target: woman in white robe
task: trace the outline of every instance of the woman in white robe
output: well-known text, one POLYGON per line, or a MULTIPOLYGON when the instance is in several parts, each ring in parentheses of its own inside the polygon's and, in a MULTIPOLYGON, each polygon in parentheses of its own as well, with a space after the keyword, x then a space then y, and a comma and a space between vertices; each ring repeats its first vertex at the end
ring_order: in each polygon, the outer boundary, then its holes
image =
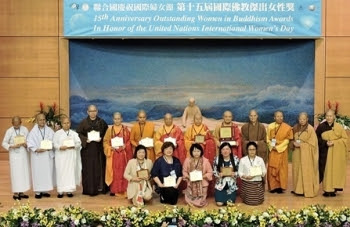
POLYGON ((53 140, 53 144, 55 151, 55 162, 56 174, 58 198, 63 198, 63 193, 67 193, 67 197, 73 197, 72 192, 76 191, 76 185, 80 185, 81 173, 81 159, 80 155, 81 145, 81 141, 77 133, 70 129, 70 119, 67 117, 61 120, 62 125, 62 129, 58 130, 54 135, 53 140))
POLYGON ((54 154, 53 149, 46 149, 40 146, 44 139, 47 145, 50 140, 52 143, 54 132, 51 128, 46 125, 46 120, 44 114, 39 114, 37 117, 37 124, 33 128, 28 135, 27 140, 27 144, 28 148, 31 152, 31 164, 33 185, 33 189, 35 193, 35 198, 40 199, 43 197, 50 197, 49 191, 53 190, 55 184, 54 161, 54 154))
POLYGON ((2 144, 3 148, 9 151, 10 166, 11 184, 13 194, 13 199, 18 200, 22 198, 29 198, 29 196, 22 193, 28 191, 31 187, 30 181, 29 158, 26 140, 28 133, 28 129, 21 125, 21 118, 17 116, 12 118, 12 124, 13 126, 6 131, 2 144))

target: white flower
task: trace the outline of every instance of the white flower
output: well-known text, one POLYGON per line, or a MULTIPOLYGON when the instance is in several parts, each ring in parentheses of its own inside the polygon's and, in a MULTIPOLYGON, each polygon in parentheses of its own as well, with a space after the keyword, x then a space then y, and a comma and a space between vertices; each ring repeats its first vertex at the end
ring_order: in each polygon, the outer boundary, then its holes
POLYGON ((177 214, 178 211, 176 207, 173 209, 173 213, 176 214, 177 214))
POLYGON ((108 219, 106 220, 111 220, 112 217, 109 215, 108 214, 106 218, 108 219))
POLYGON ((220 208, 220 213, 225 214, 226 212, 226 210, 222 208, 220 208))
POLYGON ((22 217, 23 221, 28 221, 28 216, 26 215, 22 217))
POLYGON ((340 217, 340 219, 342 222, 346 221, 347 218, 346 217, 343 213, 340 217))
POLYGON ((310 212, 310 211, 306 209, 307 210, 303 210, 303 214, 306 215, 310 212))
POLYGON ((277 212, 279 214, 283 214, 283 210, 282 209, 278 209, 277 212))
POLYGON ((263 212, 263 217, 269 217, 269 214, 267 212, 263 212))
POLYGON ((210 224, 214 221, 210 218, 212 217, 209 217, 205 218, 204 222, 208 224, 210 224))
POLYGON ((103 215, 100 220, 104 222, 105 220, 106 222, 106 218, 105 215, 103 215))
POLYGON ((124 210, 120 210, 122 211, 120 212, 122 216, 125 216, 126 212, 126 210, 122 209, 124 210))
POLYGON ((347 222, 350 222, 350 217, 348 217, 347 220, 347 222))
POLYGON ((132 207, 130 211, 133 213, 134 213, 138 210, 137 209, 136 207, 132 207))
POLYGON ((86 219, 84 217, 81 221, 82 224, 85 224, 86 223, 86 219))
POLYGON ((254 215, 253 214, 250 218, 250 222, 252 222, 256 220, 256 216, 254 215))
POLYGON ((219 219, 215 219, 214 222, 216 224, 220 224, 221 220, 219 219))
POLYGON ((312 216, 317 217, 318 217, 318 213, 314 212, 313 212, 312 216))
POLYGON ((52 212, 52 216, 57 216, 58 215, 57 212, 53 211, 55 212, 52 212))
POLYGON ((145 209, 144 212, 147 216, 149 214, 149 210, 145 209))
POLYGON ((62 219, 63 221, 67 221, 68 219, 68 218, 65 214, 62 219))
POLYGON ((77 218, 75 221, 74 219, 74 224, 77 225, 79 224, 79 220, 77 218))
POLYGON ((231 222, 231 226, 236 226, 237 224, 238 223, 236 219, 235 219, 231 222))

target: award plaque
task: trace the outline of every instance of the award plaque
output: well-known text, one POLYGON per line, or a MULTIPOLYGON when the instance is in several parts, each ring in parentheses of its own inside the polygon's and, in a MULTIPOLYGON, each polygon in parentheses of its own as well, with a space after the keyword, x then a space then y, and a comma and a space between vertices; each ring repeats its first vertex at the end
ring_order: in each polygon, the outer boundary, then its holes
POLYGON ((70 147, 75 147, 74 140, 72 139, 67 139, 63 141, 63 146, 70 147))
POLYGON ((150 175, 149 174, 149 170, 147 169, 141 169, 137 171, 137 176, 144 179, 148 179, 150 175))
POLYGON ((220 130, 220 139, 223 140, 231 140, 233 135, 232 134, 232 128, 230 127, 221 127, 220 130))
POLYGON ((98 131, 93 130, 89 132, 88 133, 88 140, 91 141, 99 141, 101 139, 100 134, 100 132, 98 131))
POLYGON ((189 177, 191 182, 200 181, 204 180, 203 179, 202 171, 195 170, 189 173, 189 177))
POLYGON ((40 149, 48 150, 52 150, 53 144, 52 146, 52 141, 48 140, 42 140, 40 144, 40 149))
POLYGON ((194 139, 194 142, 197 143, 201 144, 202 143, 205 141, 205 136, 203 135, 196 135, 194 139))
POLYGON ((222 175, 225 176, 232 176, 233 171, 232 167, 222 167, 221 170, 222 175))
POLYGON ((164 183, 163 183, 165 187, 175 187, 176 185, 176 177, 172 176, 169 176, 164 178, 164 183))
POLYGON ((253 177, 258 176, 262 176, 262 171, 260 166, 252 166, 250 169, 250 176, 255 176, 253 177))
POLYGON ((25 137, 22 135, 17 135, 19 136, 15 136, 14 139, 14 145, 18 145, 23 144, 26 142, 25 137))

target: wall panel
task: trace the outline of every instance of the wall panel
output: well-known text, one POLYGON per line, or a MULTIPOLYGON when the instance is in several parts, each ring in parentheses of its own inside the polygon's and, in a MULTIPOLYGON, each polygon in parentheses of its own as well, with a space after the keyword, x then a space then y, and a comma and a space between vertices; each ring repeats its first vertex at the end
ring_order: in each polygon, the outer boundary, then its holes
POLYGON ((346 115, 350 115, 350 94, 349 90, 350 78, 326 78, 325 99, 325 103, 329 100, 332 102, 336 101, 339 102, 339 113, 342 114, 346 115))
POLYGON ((39 108, 39 103, 44 101, 44 104, 51 104, 56 101, 59 105, 59 78, 0 78, 0 97, 2 97, 0 100, 0 117, 2 118, 11 117, 15 115, 18 115, 22 117, 30 117, 34 115, 39 108))
POLYGON ((58 56, 58 37, 0 37, 0 69, 1 67, 0 77, 58 77, 58 65, 59 61, 58 56))
POLYGON ((1 0, 0 15, 0 36, 57 36, 58 32, 58 4, 59 0, 1 0))
POLYGON ((346 37, 327 37, 326 40, 327 41, 326 50, 327 57, 326 60, 326 76, 329 77, 349 77, 350 79, 350 36, 346 37))
POLYGON ((325 4, 326 10, 325 16, 326 18, 326 36, 350 36, 350 15, 349 11, 350 5, 350 1, 348 0, 323 0, 323 4, 325 4))

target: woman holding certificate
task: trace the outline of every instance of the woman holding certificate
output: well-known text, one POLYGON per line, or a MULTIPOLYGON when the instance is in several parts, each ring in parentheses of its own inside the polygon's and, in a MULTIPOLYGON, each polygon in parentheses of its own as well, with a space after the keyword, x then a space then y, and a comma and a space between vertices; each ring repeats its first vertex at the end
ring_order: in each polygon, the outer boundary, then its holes
POLYGON ((138 145, 135 149, 134 158, 129 161, 125 169, 124 174, 124 178, 128 181, 127 194, 128 199, 131 199, 135 206, 139 206, 144 204, 144 201, 149 201, 152 197, 152 187, 150 181, 150 172, 152 168, 152 161, 149 159, 147 159, 147 148, 142 145, 138 145))
POLYGON ((126 179, 123 176, 127 163, 132 157, 132 150, 130 140, 130 132, 127 127, 122 124, 122 116, 119 112, 113 113, 113 120, 114 124, 108 128, 104 137, 103 142, 104 152, 106 156, 106 165, 105 180, 106 184, 110 187, 110 195, 113 196, 117 194, 117 196, 125 197, 125 195, 128 183, 126 179))
POLYGON ((211 165, 209 162, 210 161, 203 156, 203 147, 199 144, 193 144, 190 148, 190 153, 191 157, 185 159, 183 167, 183 177, 187 182, 187 187, 184 193, 186 202, 191 206, 202 207, 207 206, 207 194, 209 182, 212 178, 213 173, 211 165))
POLYGON ((220 206, 227 205, 228 202, 234 203, 236 199, 236 192, 238 188, 236 184, 236 179, 238 175, 237 172, 239 161, 238 157, 233 154, 231 149, 231 145, 227 142, 223 142, 220 146, 219 151, 219 156, 215 157, 213 168, 213 172, 216 179, 215 190, 215 200, 217 205, 220 206))
POLYGON ((248 151, 248 155, 244 157, 240 160, 238 172, 239 175, 242 180, 241 197, 244 203, 250 205, 258 205, 263 203, 264 199, 264 187, 263 178, 266 173, 266 169, 265 164, 262 158, 256 155, 258 147, 255 142, 248 142, 246 146, 246 150, 248 151))
POLYGON ((179 192, 178 188, 182 180, 182 168, 180 160, 173 156, 173 153, 175 149, 174 143, 170 142, 164 142, 161 148, 163 156, 158 158, 155 162, 152 170, 151 175, 153 179, 157 185, 159 189, 160 197, 160 202, 163 203, 174 205, 177 203, 179 192))

